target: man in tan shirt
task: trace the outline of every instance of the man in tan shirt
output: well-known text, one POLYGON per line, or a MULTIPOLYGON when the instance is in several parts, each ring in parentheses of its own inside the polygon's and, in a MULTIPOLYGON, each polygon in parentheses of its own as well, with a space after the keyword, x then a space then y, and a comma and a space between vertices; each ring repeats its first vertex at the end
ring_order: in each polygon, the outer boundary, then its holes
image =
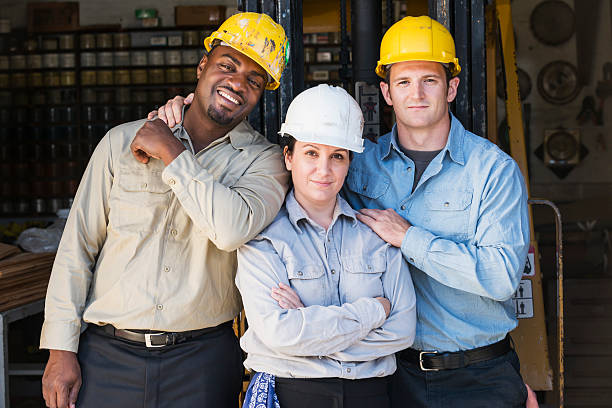
POLYGON ((279 150, 251 128, 245 119, 266 89, 277 89, 286 60, 287 42, 283 29, 264 14, 243 13, 231 17, 204 42, 208 53, 197 66, 198 80, 193 105, 184 113, 184 121, 170 129, 159 120, 131 122, 111 129, 103 138, 93 154, 76 195, 57 254, 47 294, 41 347, 51 352, 43 378, 43 394, 48 407, 64 408, 78 406, 95 407, 176 406, 223 407, 236 405, 243 374, 239 347, 230 323, 242 306, 234 281, 236 261, 235 249, 255 236, 272 221, 283 202, 288 179, 279 150))

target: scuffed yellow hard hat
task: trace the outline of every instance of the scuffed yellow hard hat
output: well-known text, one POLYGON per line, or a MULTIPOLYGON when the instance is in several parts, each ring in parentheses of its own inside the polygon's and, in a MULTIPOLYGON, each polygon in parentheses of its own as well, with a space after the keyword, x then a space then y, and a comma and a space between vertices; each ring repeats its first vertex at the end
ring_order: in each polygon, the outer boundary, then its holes
POLYGON ((280 79, 288 59, 289 47, 288 40, 282 27, 266 14, 245 12, 233 15, 226 20, 220 27, 204 40, 204 45, 207 51, 212 50, 214 40, 219 40, 250 58, 259 65, 270 75, 271 79, 265 87, 269 90, 278 89, 280 79))
POLYGON ((380 59, 377 64, 376 74, 385 79, 385 66, 395 63, 406 61, 430 61, 448 64, 452 76, 458 75, 461 70, 455 51, 455 44, 451 34, 443 25, 427 16, 405 17, 391 26, 382 38, 380 49, 380 59))

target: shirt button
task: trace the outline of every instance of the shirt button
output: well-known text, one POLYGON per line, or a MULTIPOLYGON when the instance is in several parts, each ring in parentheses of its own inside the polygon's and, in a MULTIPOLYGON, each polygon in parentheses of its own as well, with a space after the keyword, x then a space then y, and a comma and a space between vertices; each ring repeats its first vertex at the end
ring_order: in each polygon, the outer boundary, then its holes
POLYGON ((410 168, 407 168, 408 173, 409 172, 413 169, 409 167, 410 168))
POLYGON ((411 258, 409 259, 411 263, 414 263, 415 262, 414 258, 411 258))
POLYGON ((406 209, 405 205, 402 205, 401 208, 401 210, 405 210, 406 209))
POLYGON ((302 271, 298 271, 298 274, 297 272, 298 276, 302 276, 303 274, 303 272, 302 271))
POLYGON ((367 269, 370 270, 372 269, 372 266, 371 265, 367 265, 367 269))
POLYGON ((348 372, 346 373, 348 373, 352 372, 351 371, 350 367, 349 369, 348 367, 346 371, 348 372))
POLYGON ((162 304, 158 304, 157 306, 156 304, 156 309, 159 310, 163 310, 163 306, 162 304))
POLYGON ((171 231, 171 235, 176 236, 178 233, 179 232, 175 229, 172 229, 171 231))
POLYGON ((170 180, 169 178, 169 184, 171 185, 175 185, 176 183, 175 179, 171 178, 170 180))
POLYGON ((363 191, 367 190, 367 185, 364 185, 363 187, 363 191))
POLYGON ((449 207, 449 202, 445 202, 444 205, 445 207, 449 207))
POLYGON ((166 266, 163 268, 164 273, 165 272, 169 272, 170 271, 170 267, 166 266))
POLYGON ((331 274, 335 274, 336 273, 335 269, 332 269, 331 272, 331 274))
POLYGON ((147 183, 142 183, 141 186, 143 189, 147 188, 147 183))

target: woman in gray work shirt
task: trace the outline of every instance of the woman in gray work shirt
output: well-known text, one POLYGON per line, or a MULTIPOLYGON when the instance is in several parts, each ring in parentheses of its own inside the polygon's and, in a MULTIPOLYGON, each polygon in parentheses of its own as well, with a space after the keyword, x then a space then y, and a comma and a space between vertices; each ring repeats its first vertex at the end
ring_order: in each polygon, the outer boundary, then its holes
POLYGON ((244 365, 254 373, 244 407, 278 406, 282 408, 325 407, 388 407, 387 379, 396 369, 394 353, 410 346, 414 338, 416 317, 414 291, 408 268, 399 250, 388 245, 355 217, 355 211, 338 195, 347 173, 352 153, 363 151, 363 118, 357 102, 342 88, 319 85, 298 95, 290 106, 280 132, 287 142, 284 151, 285 162, 292 175, 293 187, 277 217, 259 236, 238 250, 238 267, 236 283, 242 295, 249 328, 241 340, 241 346, 249 354, 244 365))

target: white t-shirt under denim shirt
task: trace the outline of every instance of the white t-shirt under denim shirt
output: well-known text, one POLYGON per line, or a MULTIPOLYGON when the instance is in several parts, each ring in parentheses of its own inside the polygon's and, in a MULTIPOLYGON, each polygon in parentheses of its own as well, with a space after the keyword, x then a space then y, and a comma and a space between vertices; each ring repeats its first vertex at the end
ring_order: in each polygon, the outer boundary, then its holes
POLYGON ((275 220, 257 237, 238 250, 238 266, 236 284, 241 293, 249 328, 241 340, 241 347, 249 354, 244 365, 252 371, 270 373, 279 377, 314 378, 332 377, 354 379, 388 376, 396 370, 395 353, 410 346, 415 336, 416 318, 415 294, 408 266, 399 249, 387 244, 365 225, 356 219, 355 211, 338 195, 332 222, 327 231, 309 218, 291 191, 275 220), (272 288, 281 282, 289 285, 298 293, 304 308, 284 310, 270 295, 272 288), (374 297, 384 296, 391 302, 391 313, 387 319, 382 305, 374 297))

